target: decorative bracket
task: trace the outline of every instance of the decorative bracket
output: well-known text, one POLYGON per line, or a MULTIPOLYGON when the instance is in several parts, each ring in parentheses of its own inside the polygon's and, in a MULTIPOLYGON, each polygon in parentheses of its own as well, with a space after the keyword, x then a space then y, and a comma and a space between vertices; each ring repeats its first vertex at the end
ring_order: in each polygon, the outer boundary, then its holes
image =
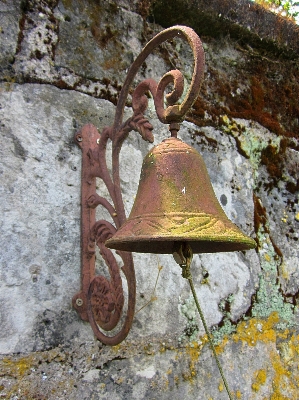
POLYGON ((124 294, 119 266, 113 252, 105 247, 105 243, 126 220, 120 185, 119 166, 119 154, 124 141, 132 130, 139 132, 143 139, 151 143, 154 141, 151 124, 143 115, 147 107, 147 93, 150 92, 154 100, 157 116, 162 123, 169 125, 172 136, 176 136, 179 127, 178 123, 183 121, 186 114, 198 96, 204 68, 204 54, 201 42, 196 33, 190 28, 182 26, 175 26, 159 33, 147 44, 131 66, 119 97, 113 126, 104 128, 100 134, 93 124, 84 125, 74 138, 82 151, 82 182, 81 205, 81 243, 82 253, 81 257, 82 279, 81 291, 73 297, 73 306, 84 321, 89 321, 97 338, 105 344, 116 345, 125 339, 130 329, 134 316, 136 292, 136 283, 132 253, 121 251, 117 252, 123 263, 121 269, 127 281, 128 291, 127 308, 122 326, 118 329, 124 306, 124 294), (147 57, 158 45, 177 36, 186 40, 193 50, 194 62, 194 69, 191 83, 188 91, 182 102, 178 104, 184 89, 184 79, 182 73, 177 70, 170 71, 164 75, 158 83, 152 79, 147 79, 140 83, 134 91, 132 96, 133 116, 123 123, 122 122, 125 104, 131 84, 138 70, 147 57), (95 274, 96 245, 109 270, 110 279, 95 274), (97 177, 102 179, 108 190, 112 203, 96 193, 96 181, 97 177), (96 209, 99 205, 103 207, 109 212, 114 225, 106 220, 96 220, 96 209), (106 149, 108 140, 112 141, 112 172, 110 175, 106 161, 106 149), (164 94, 166 87, 170 84, 174 85, 171 93, 165 95, 168 107, 164 108, 164 94))

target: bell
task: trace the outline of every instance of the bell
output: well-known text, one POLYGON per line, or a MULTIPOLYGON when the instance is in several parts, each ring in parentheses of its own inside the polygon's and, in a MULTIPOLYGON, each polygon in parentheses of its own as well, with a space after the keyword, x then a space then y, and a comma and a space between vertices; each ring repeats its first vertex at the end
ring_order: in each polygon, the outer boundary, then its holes
POLYGON ((194 253, 207 253, 236 251, 254 248, 256 244, 253 239, 245 235, 228 219, 215 196, 204 161, 201 156, 196 150, 177 138, 172 137, 165 140, 153 148, 144 159, 136 198, 129 218, 106 243, 107 247, 123 251, 147 253, 160 253, 173 254, 179 242, 187 242, 194 253))

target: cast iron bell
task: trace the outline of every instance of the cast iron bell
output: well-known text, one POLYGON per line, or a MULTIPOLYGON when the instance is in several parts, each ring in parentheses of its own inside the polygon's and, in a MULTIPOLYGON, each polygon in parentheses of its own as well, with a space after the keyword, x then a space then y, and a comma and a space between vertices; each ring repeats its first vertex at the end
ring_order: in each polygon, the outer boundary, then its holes
MULTIPOLYGON (((81 289, 73 298, 73 306, 84 321, 89 321, 95 335, 103 343, 109 345, 117 345, 125 339, 129 332, 135 315, 136 283, 133 258, 131 252, 170 253, 182 269, 182 276, 188 280, 209 341, 213 350, 213 345, 196 296, 190 269, 193 253, 244 250, 255 247, 255 242, 240 231, 226 216, 216 198, 209 179, 205 165, 200 155, 191 147, 176 138, 179 126, 198 97, 204 73, 204 52, 202 44, 198 36, 191 28, 184 26, 175 26, 164 30, 149 41, 130 67, 118 99, 113 125, 105 128, 100 132, 91 124, 85 124, 74 138, 82 151, 81 204, 81 289), (149 92, 153 99, 157 116, 160 122, 169 125, 171 137, 152 149, 144 160, 138 192, 129 219, 126 219, 120 184, 119 167, 119 159, 121 148, 129 133, 133 130, 137 131, 145 141, 153 142, 152 125, 144 115, 149 92), (193 55, 193 74, 187 91, 184 90, 184 75, 177 69, 169 71, 157 82, 150 78, 146 79, 139 83, 132 93, 133 115, 123 122, 125 106, 137 72, 155 48, 176 37, 186 42, 191 48, 193 55), (110 274, 98 275, 96 269, 96 245, 110 274), (102 180, 110 196, 110 200, 97 194, 97 178, 102 180), (104 219, 97 220, 97 206, 110 214, 114 224, 104 219), (107 166, 107 146, 110 141, 112 150, 112 167, 110 172, 107 166), (116 248, 122 261, 121 269, 114 253, 106 247, 116 248), (123 277, 127 283, 125 293, 122 286, 123 277)), ((230 393, 222 375, 226 389, 230 393)))
POLYGON ((152 149, 144 159, 136 198, 129 218, 112 237, 105 243, 107 247, 124 251, 147 253, 161 253, 174 254, 177 242, 187 242, 191 247, 193 253, 203 253, 226 252, 251 249, 255 247, 255 241, 241 232, 238 227, 228 219, 215 196, 204 161, 201 156, 196 150, 177 138, 171 137, 163 141, 152 149))

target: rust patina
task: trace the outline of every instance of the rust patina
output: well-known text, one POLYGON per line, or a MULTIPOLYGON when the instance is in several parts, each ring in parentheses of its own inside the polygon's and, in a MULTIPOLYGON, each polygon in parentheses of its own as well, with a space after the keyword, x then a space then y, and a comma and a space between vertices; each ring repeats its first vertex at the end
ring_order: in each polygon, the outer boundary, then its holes
POLYGON ((112 238, 106 242, 106 246, 119 250, 147 253, 166 253, 173 254, 177 242, 188 242, 192 249, 193 253, 206 253, 245 250, 255 247, 255 241, 241 232, 239 228, 228 219, 217 199, 212 187, 204 161, 198 152, 193 148, 177 138, 171 137, 154 147, 146 156, 143 163, 137 195, 129 218, 115 234, 112 238))

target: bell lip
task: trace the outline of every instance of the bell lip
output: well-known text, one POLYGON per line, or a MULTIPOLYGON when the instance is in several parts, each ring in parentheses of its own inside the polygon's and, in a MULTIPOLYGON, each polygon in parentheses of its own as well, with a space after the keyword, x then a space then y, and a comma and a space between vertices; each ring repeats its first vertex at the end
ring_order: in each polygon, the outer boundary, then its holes
MULTIPOLYGON (((192 249, 193 253, 211 253, 222 252, 243 251, 255 248, 256 244, 255 240, 245 234, 233 223, 224 215, 225 219, 218 219, 213 216, 204 213, 196 214, 191 213, 192 217, 199 218, 200 222, 203 216, 205 221, 206 217, 208 222, 197 226, 193 231, 188 230, 183 232, 177 232, 177 228, 181 226, 176 224, 169 228, 166 226, 163 232, 160 226, 157 227, 147 223, 146 215, 129 218, 118 230, 111 238, 106 241, 106 247, 122 251, 144 253, 171 254, 174 252, 175 243, 180 242, 188 242, 192 249), (146 231, 149 225, 151 231, 146 231)), ((165 213, 164 217, 168 221, 170 215, 165 213)), ((150 214, 150 221, 152 221, 155 214, 150 214)), ((185 218, 190 213, 184 213, 185 218)))
POLYGON ((193 239, 184 237, 175 237, 175 241, 173 237, 141 237, 143 236, 128 238, 125 240, 118 239, 114 240, 113 237, 104 242, 106 247, 120 251, 143 253, 166 254, 173 254, 176 242, 187 242, 191 247, 194 254, 207 253, 229 252, 238 251, 244 251, 254 249, 257 245, 254 239, 244 235, 244 239, 240 241, 240 238, 233 240, 234 239, 228 240, 227 238, 214 240, 209 240, 202 238, 193 239))

